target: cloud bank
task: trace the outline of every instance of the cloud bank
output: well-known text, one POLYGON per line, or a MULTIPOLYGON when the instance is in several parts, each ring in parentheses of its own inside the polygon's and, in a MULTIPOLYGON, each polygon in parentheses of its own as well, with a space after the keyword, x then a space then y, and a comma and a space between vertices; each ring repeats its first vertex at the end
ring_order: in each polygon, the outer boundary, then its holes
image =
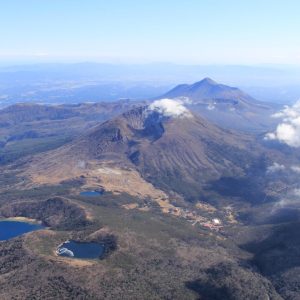
POLYGON ((280 171, 284 171, 286 168, 285 166, 276 162, 274 162, 273 165, 269 166, 267 169, 267 173, 272 173, 280 171))
POLYGON ((291 170, 295 172, 296 173, 300 173, 300 166, 298 165, 292 165, 291 168, 291 170))
POLYGON ((157 100, 150 104, 148 109, 152 111, 156 111, 163 115, 167 117, 176 117, 180 118, 185 117, 192 117, 192 115, 190 111, 183 105, 183 101, 179 100, 169 99, 160 99, 162 100, 157 100))
POLYGON ((300 201, 299 196, 300 198, 300 190, 299 188, 295 188, 289 191, 285 191, 285 193, 286 195, 282 198, 275 204, 274 208, 275 212, 277 209, 283 208, 288 206, 292 207, 299 206, 300 201))
POLYGON ((210 103, 207 107, 208 110, 214 110, 215 108, 215 102, 214 104, 210 103))
POLYGON ((285 106, 283 110, 273 115, 274 118, 279 118, 283 120, 277 127, 275 131, 267 134, 264 139, 271 140, 277 140, 288 145, 292 147, 300 147, 300 101, 296 101, 298 102, 292 106, 285 106))
POLYGON ((287 165, 281 164, 277 162, 274 162, 273 164, 267 167, 266 172, 268 174, 285 171, 289 172, 291 171, 295 173, 300 174, 300 165, 287 165))

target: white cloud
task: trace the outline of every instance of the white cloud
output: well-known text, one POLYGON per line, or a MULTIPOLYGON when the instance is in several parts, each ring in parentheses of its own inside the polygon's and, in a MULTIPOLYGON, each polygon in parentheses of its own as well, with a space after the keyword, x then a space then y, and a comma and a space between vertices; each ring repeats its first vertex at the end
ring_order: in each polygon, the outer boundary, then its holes
POLYGON ((286 168, 285 166, 276 162, 274 162, 273 165, 269 166, 267 169, 267 173, 272 173, 280 171, 284 171, 286 168))
POLYGON ((208 110, 214 110, 215 109, 215 105, 213 104, 209 104, 207 107, 208 110))
POLYGON ((293 165, 289 168, 292 168, 290 169, 296 173, 300 173, 300 166, 298 165, 293 165))
POLYGON ((297 188, 293 190, 292 193, 294 196, 299 197, 300 197, 300 189, 297 188))
POLYGON ((153 103, 149 105, 148 109, 152 111, 156 111, 167 117, 180 117, 178 118, 187 117, 192 117, 192 115, 190 111, 183 105, 183 101, 179 100, 169 99, 160 99, 162 100, 157 100, 153 102, 153 103))
POLYGON ((281 118, 282 122, 278 125, 275 131, 267 134, 264 139, 271 140, 277 140, 288 145, 292 147, 300 147, 300 100, 292 106, 285 106, 283 110, 273 115, 274 118, 281 118))
POLYGON ((181 96, 176 98, 175 98, 172 100, 178 101, 183 104, 188 104, 186 105, 193 104, 193 102, 189 97, 181 96))
POLYGON ((267 167, 267 173, 272 173, 282 171, 287 171, 291 170, 291 171, 296 173, 300 173, 300 165, 294 165, 286 166, 282 164, 280 164, 276 162, 275 161, 272 165, 267 167))
POLYGON ((288 190, 284 189, 284 195, 279 201, 275 203, 271 213, 273 213, 278 209, 280 209, 287 206, 292 206, 297 205, 299 204, 300 190, 299 188, 293 188, 295 189, 290 189, 288 190))

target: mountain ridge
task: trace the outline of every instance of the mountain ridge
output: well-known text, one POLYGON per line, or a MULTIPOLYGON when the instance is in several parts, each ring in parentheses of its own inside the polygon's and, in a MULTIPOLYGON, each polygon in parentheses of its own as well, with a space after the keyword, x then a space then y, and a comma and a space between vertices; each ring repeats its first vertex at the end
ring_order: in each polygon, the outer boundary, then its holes
POLYGON ((176 86, 172 89, 159 98, 170 98, 187 97, 191 100, 194 101, 208 99, 221 99, 234 100, 253 101, 257 101, 254 98, 239 89, 235 87, 231 87, 223 84, 220 84, 208 77, 207 77, 199 81, 192 84, 181 84, 176 86))
MULTIPOLYGON (((93 161, 97 166, 108 163, 114 168, 125 168, 138 171, 144 179, 160 189, 166 190, 170 189, 179 192, 184 185, 191 188, 191 194, 185 187, 187 198, 196 191, 200 191, 205 181, 216 179, 222 176, 242 175, 249 159, 252 155, 250 150, 251 138, 242 134, 222 129, 200 117, 192 114, 175 116, 163 115, 156 106, 153 111, 147 106, 142 106, 131 110, 94 127, 90 131, 58 149, 45 154, 35 163, 29 167, 31 175, 36 178, 45 171, 62 175, 57 175, 57 179, 64 180, 83 175, 87 172, 79 166, 78 162, 85 162, 86 167, 93 161), (66 164, 66 172, 61 171, 66 164)), ((162 99, 160 103, 165 104, 162 99)))
POLYGON ((275 113, 275 109, 271 104, 262 102, 255 99, 251 96, 236 87, 232 87, 222 84, 220 84, 210 78, 207 77, 202 80, 191 84, 182 84, 178 85, 157 99, 163 98, 176 99, 185 103, 189 109, 217 125, 228 129, 241 130, 248 132, 252 132, 265 131, 274 126, 274 121, 271 115, 275 113))

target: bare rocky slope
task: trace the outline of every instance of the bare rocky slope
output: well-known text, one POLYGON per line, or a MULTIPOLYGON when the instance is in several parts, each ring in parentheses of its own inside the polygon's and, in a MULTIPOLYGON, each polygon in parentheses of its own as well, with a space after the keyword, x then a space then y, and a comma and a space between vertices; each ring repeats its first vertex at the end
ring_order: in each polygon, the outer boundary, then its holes
POLYGON ((30 165, 27 173, 36 178, 46 177, 46 173, 57 177, 62 176, 57 180, 65 180, 85 175, 88 169, 107 164, 111 167, 138 171, 145 180, 166 191, 172 190, 192 199, 200 192, 208 181, 216 180, 222 177, 244 176, 252 161, 260 155, 259 149, 250 136, 222 129, 193 114, 185 108, 184 113, 177 116, 165 114, 156 108, 150 109, 147 105, 129 111, 115 118, 97 126, 68 144, 34 159, 30 165))

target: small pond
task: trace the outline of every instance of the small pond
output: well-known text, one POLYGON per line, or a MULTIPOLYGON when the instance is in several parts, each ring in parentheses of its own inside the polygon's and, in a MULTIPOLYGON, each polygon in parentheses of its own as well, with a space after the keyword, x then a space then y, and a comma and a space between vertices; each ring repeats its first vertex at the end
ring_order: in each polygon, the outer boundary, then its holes
POLYGON ((56 253, 60 256, 83 259, 95 259, 100 258, 103 256, 105 248, 104 245, 94 242, 78 242, 74 241, 70 240, 72 241, 67 241, 62 244, 57 248, 56 253))
POLYGON ((5 220, 1 220, 0 223, 0 241, 7 240, 21 235, 29 232, 45 228, 41 224, 28 222, 18 221, 5 220))
POLYGON ((93 190, 95 191, 84 191, 80 193, 81 196, 94 197, 103 195, 104 191, 99 191, 93 190))

